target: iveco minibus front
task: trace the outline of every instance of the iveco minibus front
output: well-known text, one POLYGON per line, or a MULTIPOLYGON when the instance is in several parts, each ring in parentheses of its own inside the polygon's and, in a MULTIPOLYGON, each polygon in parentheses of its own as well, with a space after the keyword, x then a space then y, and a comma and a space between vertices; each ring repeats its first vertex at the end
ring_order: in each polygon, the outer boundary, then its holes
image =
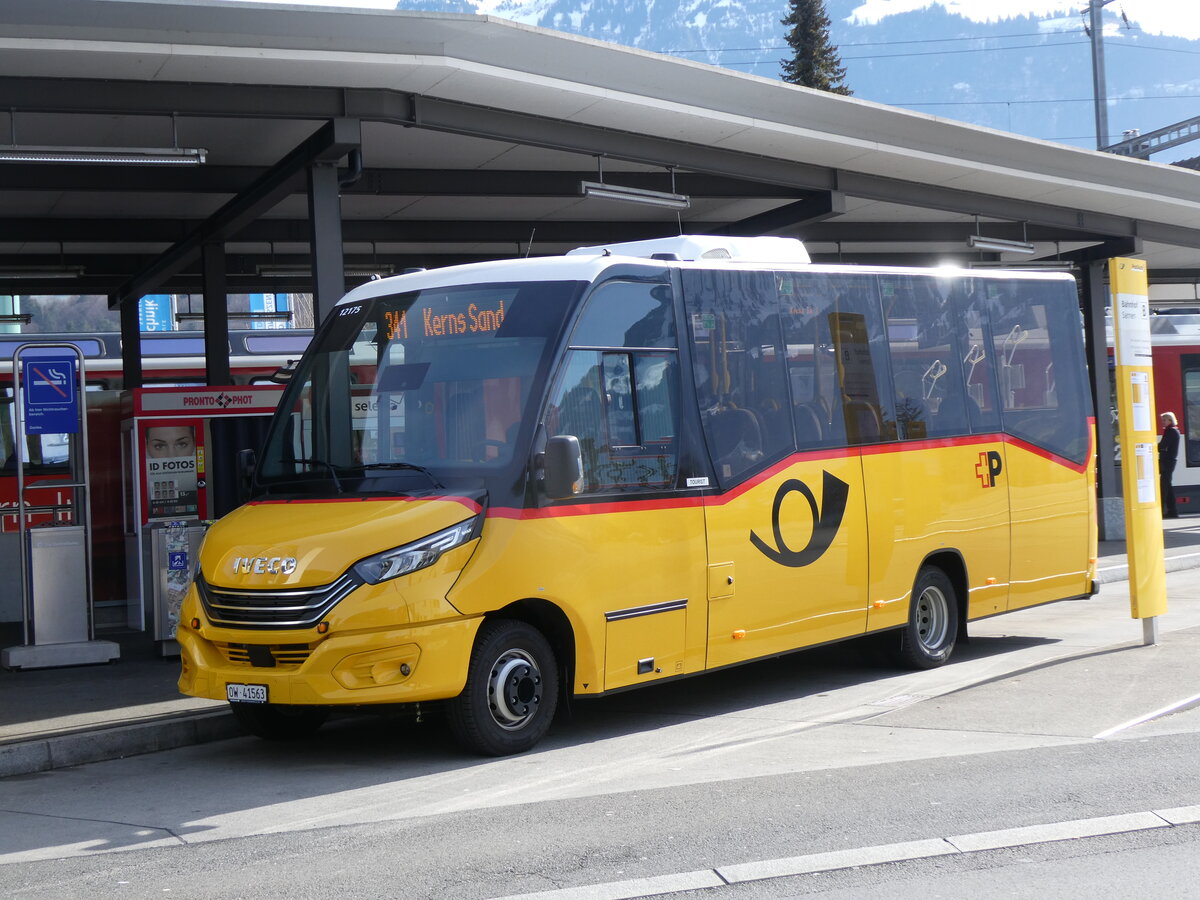
POLYGON ((558 665, 539 635, 481 634, 482 616, 455 608, 446 596, 486 534, 482 524, 489 502, 517 508, 523 501, 536 413, 565 320, 582 292, 578 262, 539 271, 524 269, 522 281, 503 280, 503 266, 486 267, 496 281, 464 284, 461 268, 452 278, 431 271, 362 286, 335 308, 290 380, 257 465, 254 499, 211 526, 181 618, 182 692, 227 701, 249 731, 272 738, 299 736, 320 725, 332 708, 459 698, 449 717, 461 739, 482 752, 507 753, 533 745, 548 726, 557 697, 558 665), (474 648, 482 647, 497 675, 487 690, 499 701, 486 710, 463 694, 474 648))

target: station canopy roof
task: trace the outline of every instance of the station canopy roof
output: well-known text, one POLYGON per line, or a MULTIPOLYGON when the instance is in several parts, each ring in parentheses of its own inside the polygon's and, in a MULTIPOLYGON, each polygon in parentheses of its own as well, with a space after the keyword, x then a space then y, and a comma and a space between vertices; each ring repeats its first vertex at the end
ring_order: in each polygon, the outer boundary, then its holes
POLYGON ((128 300, 138 292, 193 292, 201 285, 200 243, 223 244, 230 291, 305 290, 311 235, 307 174, 311 164, 340 168, 342 241, 350 286, 367 274, 501 257, 560 253, 577 246, 688 233, 784 235, 803 238, 815 260, 913 265, 1085 263, 1119 255, 1145 258, 1153 279, 1194 280, 1200 268, 1200 171, 1068 147, 484 16, 304 7, 211 0, 39 0, 0 5, 0 276, 0 293, 103 293, 128 300), (99 158, 98 150, 204 150, 202 165, 119 165, 99 158), (584 181, 687 197, 681 209, 583 194, 584 181), (971 235, 1034 244, 1033 254, 970 246, 971 235), (91 151, 91 162, 60 162, 67 147, 91 151))

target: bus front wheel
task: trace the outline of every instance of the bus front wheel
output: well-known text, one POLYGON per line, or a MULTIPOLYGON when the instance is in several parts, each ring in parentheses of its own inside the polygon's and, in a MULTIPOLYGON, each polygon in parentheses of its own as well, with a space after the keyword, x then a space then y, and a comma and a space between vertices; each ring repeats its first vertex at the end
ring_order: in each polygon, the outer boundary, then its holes
POLYGON ((955 589, 949 578, 941 568, 926 566, 920 570, 914 585, 908 622, 901 632, 897 652, 898 662, 907 668, 928 669, 943 665, 949 658, 954 648, 958 630, 958 607, 955 589))
POLYGON ((253 735, 267 740, 278 741, 298 740, 316 732, 329 716, 329 710, 318 707, 294 706, 271 704, 255 704, 231 702, 230 706, 235 718, 244 730, 253 735))
POLYGON ((558 696, 557 662, 551 646, 538 630, 525 622, 498 619, 485 622, 478 634, 470 660, 466 684, 461 694, 448 703, 447 718, 451 731, 462 745, 483 755, 498 756, 520 753, 533 747, 548 731, 557 706, 558 696))

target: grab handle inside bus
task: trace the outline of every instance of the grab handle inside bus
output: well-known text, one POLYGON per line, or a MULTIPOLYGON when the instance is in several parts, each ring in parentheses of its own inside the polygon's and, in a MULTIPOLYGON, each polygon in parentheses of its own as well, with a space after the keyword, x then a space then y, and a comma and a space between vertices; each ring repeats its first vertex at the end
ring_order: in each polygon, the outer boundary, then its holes
POLYGON ((546 495, 553 499, 562 499, 574 496, 583 491, 583 469, 581 449, 578 438, 573 435, 557 435, 550 438, 547 442, 544 456, 543 485, 546 495))

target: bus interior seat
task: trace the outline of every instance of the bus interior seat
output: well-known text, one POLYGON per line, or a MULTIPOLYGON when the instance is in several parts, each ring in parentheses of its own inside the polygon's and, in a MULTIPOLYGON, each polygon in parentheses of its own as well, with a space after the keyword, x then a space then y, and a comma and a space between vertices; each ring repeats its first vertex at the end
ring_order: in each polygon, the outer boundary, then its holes
POLYGON ((792 447, 794 439, 794 428, 793 421, 794 417, 788 409, 772 403, 761 411, 753 411, 758 418, 762 432, 764 448, 792 447))
POLYGON ((845 405, 845 414, 847 429, 847 436, 852 443, 871 443, 879 441, 882 435, 882 425, 879 412, 875 405, 866 401, 848 401, 845 405))
POLYGON ((476 460, 481 452, 484 435, 484 425, 481 396, 477 391, 459 390, 450 395, 446 408, 446 446, 447 458, 458 460, 476 460))
POLYGON ((939 435, 963 434, 968 432, 970 428, 967 421, 968 413, 968 404, 963 401, 963 394, 956 391, 951 391, 937 403, 937 414, 930 417, 929 433, 939 435))
POLYGON ((821 444, 824 438, 821 419, 817 412, 809 404, 801 404, 794 407, 794 418, 798 445, 802 447, 821 444))
POLYGON ((728 407, 711 413, 708 430, 713 440, 713 453, 718 467, 728 463, 737 472, 762 457, 762 431, 758 418, 749 409, 728 407))

